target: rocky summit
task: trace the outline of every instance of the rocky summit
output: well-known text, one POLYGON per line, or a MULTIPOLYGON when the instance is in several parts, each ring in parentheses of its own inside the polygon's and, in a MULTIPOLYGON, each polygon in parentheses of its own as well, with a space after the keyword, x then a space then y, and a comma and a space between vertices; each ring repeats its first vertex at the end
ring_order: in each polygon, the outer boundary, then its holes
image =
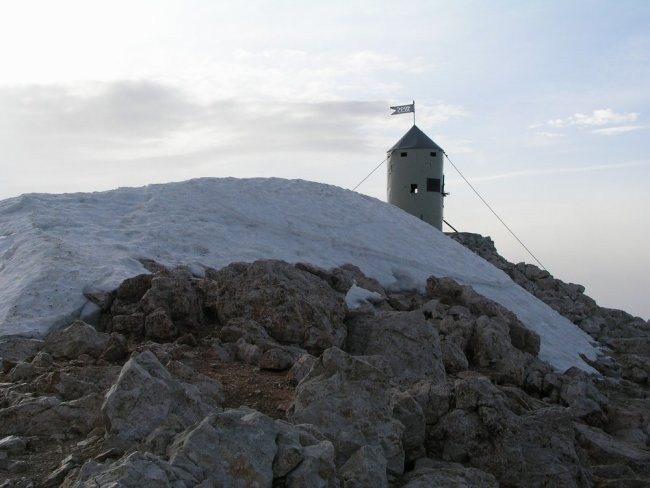
POLYGON ((540 338, 507 309, 450 278, 431 277, 412 292, 391 292, 351 264, 327 270, 308 263, 291 264, 277 259, 235 263, 197 276, 185 267, 167 268, 151 260, 141 261, 149 272, 125 279, 114 291, 87 293, 97 311, 39 338, 0 337, 0 487, 369 487, 650 487, 650 324, 621 311, 599 308, 578 285, 564 283, 532 265, 510 263, 498 255, 491 240, 475 234, 452 234, 454 238, 508 274, 516 282, 588 333, 603 351, 599 359, 582 358, 600 374, 589 374, 575 367, 561 372, 539 358, 540 338))

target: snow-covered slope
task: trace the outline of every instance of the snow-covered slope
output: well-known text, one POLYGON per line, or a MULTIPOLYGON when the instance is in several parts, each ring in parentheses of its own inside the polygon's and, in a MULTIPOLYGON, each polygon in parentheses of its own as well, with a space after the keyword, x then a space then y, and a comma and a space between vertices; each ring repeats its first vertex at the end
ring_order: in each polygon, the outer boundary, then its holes
POLYGON ((206 267, 220 268, 231 262, 273 258, 294 262, 308 262, 328 268, 351 262, 389 288, 423 288, 428 275, 449 276, 507 307, 542 337, 540 356, 562 370, 574 365, 592 371, 579 357, 579 353, 595 359, 597 352, 584 332, 510 280, 508 276, 431 226, 386 203, 341 188, 297 180, 269 179, 207 179, 101 192, 56 195, 31 194, 0 201, 0 335, 15 334, 38 336, 77 317, 87 303, 81 292, 115 288, 124 278, 145 272, 137 258, 150 258, 166 265, 186 264, 199 274, 206 267))

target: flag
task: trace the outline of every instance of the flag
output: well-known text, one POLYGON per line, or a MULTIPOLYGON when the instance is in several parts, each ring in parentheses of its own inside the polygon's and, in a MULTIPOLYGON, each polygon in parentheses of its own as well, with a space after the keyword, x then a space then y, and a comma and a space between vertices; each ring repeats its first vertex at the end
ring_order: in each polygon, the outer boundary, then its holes
POLYGON ((392 106, 389 108, 395 111, 390 115, 408 113, 415 112, 415 103, 413 102, 412 104, 396 106, 392 106))

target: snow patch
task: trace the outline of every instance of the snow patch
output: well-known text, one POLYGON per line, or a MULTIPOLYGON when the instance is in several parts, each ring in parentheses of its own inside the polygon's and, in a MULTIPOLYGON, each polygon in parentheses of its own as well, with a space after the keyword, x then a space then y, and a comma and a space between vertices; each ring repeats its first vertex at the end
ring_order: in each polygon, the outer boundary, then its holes
POLYGON ((540 357, 561 370, 574 366, 594 372, 578 355, 594 359, 598 352, 586 333, 510 280, 507 275, 433 227, 387 203, 337 187, 298 180, 270 179, 226 179, 204 178, 184 182, 114 190, 106 192, 53 195, 31 194, 0 201, 0 335, 16 334, 39 337, 79 316, 86 303, 83 290, 111 290, 127 277, 146 272, 139 259, 152 259, 166 266, 186 265, 199 274, 208 267, 220 268, 232 262, 272 258, 295 262, 307 262, 326 268, 352 263, 388 289, 424 288, 427 276, 450 277, 510 309, 525 325, 541 335, 540 357))
POLYGON ((348 291, 345 298, 346 304, 350 310, 359 308, 365 304, 379 302, 385 298, 379 293, 357 286, 356 282, 348 291))

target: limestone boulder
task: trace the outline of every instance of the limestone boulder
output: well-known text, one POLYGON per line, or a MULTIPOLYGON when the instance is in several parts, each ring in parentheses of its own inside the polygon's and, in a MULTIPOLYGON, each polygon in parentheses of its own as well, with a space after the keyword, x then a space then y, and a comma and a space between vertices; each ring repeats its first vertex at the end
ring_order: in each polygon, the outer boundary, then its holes
POLYGON ((191 273, 184 268, 180 267, 170 271, 156 273, 151 281, 151 286, 143 296, 140 303, 143 311, 147 316, 146 320, 149 320, 149 329, 145 321, 145 330, 154 340, 167 341, 176 337, 179 333, 196 332, 202 329, 203 318, 201 300, 194 285, 194 279, 191 273), (172 327, 165 318, 169 319, 173 323, 172 327), (153 314, 154 318, 149 318, 153 314))
POLYGON ((87 461, 81 468, 75 481, 71 483, 71 488, 119 487, 124 488, 133 488, 150 487, 154 488, 185 487, 191 486, 183 482, 170 467, 168 463, 151 453, 136 451, 113 463, 102 464, 92 460, 87 461))
POLYGON ((21 436, 30 436, 34 435, 43 436, 59 435, 63 432, 70 436, 84 435, 103 424, 99 409, 103 398, 98 393, 90 393, 79 398, 68 401, 62 401, 55 396, 25 396, 22 400, 11 406, 0 409, 0 425, 4 426, 3 433, 21 436))
POLYGON ((381 488, 388 488, 389 484, 386 472, 386 461, 382 453, 376 447, 364 446, 356 451, 345 464, 341 467, 340 471, 344 488, 362 488, 366 487, 381 488))
POLYGON ((400 475, 404 468, 404 450, 402 441, 405 426, 394 418, 390 392, 390 368, 381 357, 354 357, 337 348, 332 348, 325 351, 321 357, 317 359, 308 375, 297 387, 294 399, 287 412, 287 418, 294 424, 307 423, 315 425, 332 443, 336 451, 337 466, 343 464, 360 448, 367 445, 378 449, 386 460, 387 469, 400 475))
POLYGON ((468 378, 459 380, 454 384, 455 408, 446 415, 428 432, 427 446, 430 456, 446 461, 459 462, 492 474, 502 486, 592 486, 591 473, 576 444, 572 417, 568 409, 560 407, 543 407, 518 416, 508 408, 506 400, 501 392, 488 379, 468 378))
POLYGON ((177 437, 173 445, 169 449, 169 462, 174 471, 183 473, 183 477, 191 482, 185 486, 249 486, 270 487, 273 479, 273 461, 277 452, 277 446, 275 440, 277 433, 274 422, 271 418, 245 407, 237 409, 211 413, 197 425, 177 437))
POLYGON ((348 322, 348 335, 345 348, 352 354, 357 355, 381 355, 391 367, 395 377, 402 381, 416 381, 427 378, 435 382, 444 382, 446 378, 438 333, 434 326, 426 320, 420 310, 411 312, 382 312, 376 315, 362 315, 351 318, 348 322))
POLYGON ((282 261, 269 260, 250 263, 234 263, 218 271, 208 270, 200 286, 204 296, 206 313, 211 316, 216 316, 222 325, 234 318, 244 318, 256 321, 263 326, 271 337, 280 343, 297 345, 316 355, 320 354, 329 347, 342 345, 346 335, 344 320, 346 311, 344 296, 333 289, 324 281, 313 274, 282 261))
POLYGON ((48 335, 44 342, 43 349, 54 357, 73 359, 85 354, 98 358, 102 353, 108 340, 108 334, 99 332, 92 326, 81 321, 75 321, 70 325, 62 329, 55 330, 48 335))
POLYGON ((499 484, 495 477, 487 472, 476 469, 477 468, 466 467, 459 463, 455 463, 427 458, 422 458, 417 461, 413 470, 406 474, 402 480, 406 483, 402 485, 405 488, 453 487, 458 488, 498 488, 499 484))
POLYGON ((203 389, 191 384, 182 382, 172 376, 151 351, 144 351, 131 357, 123 367, 114 385, 109 389, 101 409, 105 419, 108 434, 125 441, 139 441, 156 429, 169 415, 175 415, 185 427, 200 420, 218 406, 219 397, 215 397, 214 391, 203 389))

